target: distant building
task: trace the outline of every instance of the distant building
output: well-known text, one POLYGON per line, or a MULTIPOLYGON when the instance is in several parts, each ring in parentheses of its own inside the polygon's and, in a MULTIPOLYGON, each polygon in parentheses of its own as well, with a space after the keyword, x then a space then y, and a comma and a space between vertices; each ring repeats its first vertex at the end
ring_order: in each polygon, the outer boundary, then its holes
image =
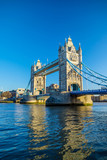
POLYGON ((24 88, 18 88, 16 91, 16 98, 24 94, 25 90, 24 88))
POLYGON ((94 102, 107 102, 107 95, 101 95, 97 96, 92 96, 93 103, 94 102))
MULTIPOLYGON (((23 95, 25 91, 25 89, 23 88, 18 88, 18 89, 10 91, 9 92, 13 95, 11 96, 17 98, 23 95)), ((27 91, 29 91, 28 89, 27 91)))
POLYGON ((46 93, 50 93, 55 92, 59 90, 59 85, 57 84, 51 84, 50 86, 46 87, 46 93))

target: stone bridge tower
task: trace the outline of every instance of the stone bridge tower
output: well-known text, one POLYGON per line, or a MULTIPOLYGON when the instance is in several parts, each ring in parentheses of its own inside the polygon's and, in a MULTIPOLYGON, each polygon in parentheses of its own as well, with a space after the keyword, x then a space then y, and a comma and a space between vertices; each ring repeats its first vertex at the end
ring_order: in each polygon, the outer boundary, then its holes
POLYGON ((33 75, 35 74, 33 73, 42 67, 40 61, 41 60, 38 60, 36 66, 35 63, 32 67, 31 65, 31 91, 33 95, 45 94, 46 92, 46 76, 37 75, 33 75))
MULTIPOLYGON (((69 36, 67 43, 65 39, 65 45, 63 46, 59 46, 59 56, 58 54, 59 58, 59 87, 60 91, 67 91, 82 90, 83 88, 83 84, 82 77, 77 73, 76 73, 70 65, 68 61, 65 59, 67 59, 72 63, 81 69, 82 69, 82 63, 81 65, 82 59, 82 51, 79 43, 79 48, 77 51, 75 48, 70 37, 69 36)), ((82 72, 78 71, 79 72, 82 74, 82 72)))

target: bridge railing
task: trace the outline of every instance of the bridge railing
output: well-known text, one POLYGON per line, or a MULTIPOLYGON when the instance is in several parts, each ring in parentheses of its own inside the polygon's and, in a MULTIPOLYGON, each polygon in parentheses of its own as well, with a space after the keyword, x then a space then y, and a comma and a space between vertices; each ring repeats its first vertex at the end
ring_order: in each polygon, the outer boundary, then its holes
POLYGON ((71 91, 71 95, 78 95, 91 94, 89 95, 98 94, 104 94, 102 95, 107 94, 107 89, 97 89, 95 90, 90 90, 76 91, 71 91))

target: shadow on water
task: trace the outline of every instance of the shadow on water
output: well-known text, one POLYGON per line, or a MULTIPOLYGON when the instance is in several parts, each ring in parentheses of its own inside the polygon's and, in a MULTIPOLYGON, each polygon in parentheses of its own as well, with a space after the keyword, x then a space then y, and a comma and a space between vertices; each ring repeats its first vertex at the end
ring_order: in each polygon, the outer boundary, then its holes
POLYGON ((85 159, 91 155, 94 151, 91 146, 88 145, 88 140, 85 135, 89 132, 88 127, 92 122, 93 124, 92 108, 91 106, 83 107, 85 106, 65 107, 54 107, 34 106, 30 106, 30 112, 31 116, 30 118, 30 122, 28 126, 30 129, 29 135, 30 139, 30 144, 29 151, 32 156, 33 159, 49 159, 53 160, 58 159, 72 160, 85 159))

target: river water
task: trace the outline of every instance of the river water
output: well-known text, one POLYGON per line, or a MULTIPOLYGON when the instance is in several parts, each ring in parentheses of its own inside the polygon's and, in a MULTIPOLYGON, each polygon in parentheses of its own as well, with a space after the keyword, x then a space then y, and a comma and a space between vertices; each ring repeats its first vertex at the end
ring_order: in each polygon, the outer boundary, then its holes
POLYGON ((91 160, 107 160, 107 103, 96 103, 92 106, 88 106, 70 107, 65 106, 61 107, 49 107, 33 105, 11 104, 0 104, 0 159, 3 160, 46 160, 85 160, 83 159, 91 160))

